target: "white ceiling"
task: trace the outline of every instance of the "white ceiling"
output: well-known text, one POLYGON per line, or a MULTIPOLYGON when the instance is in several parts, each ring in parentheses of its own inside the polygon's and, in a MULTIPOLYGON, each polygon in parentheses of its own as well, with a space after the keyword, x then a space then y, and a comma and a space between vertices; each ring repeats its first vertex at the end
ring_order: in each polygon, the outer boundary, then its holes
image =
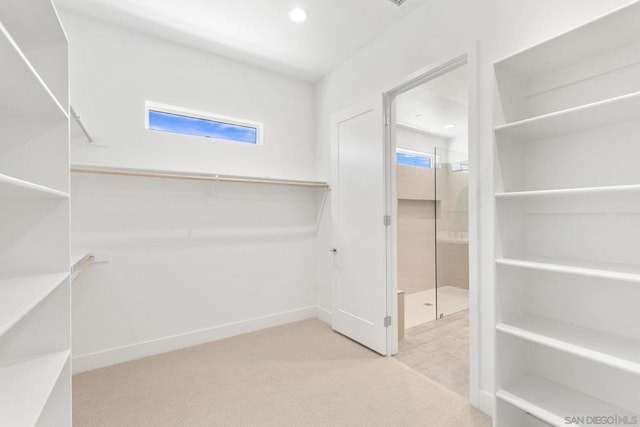
POLYGON ((388 0, 163 0, 55 0, 57 5, 65 10, 94 17, 112 23, 254 65, 280 72, 309 81, 315 81, 334 68, 427 0, 407 0, 400 8, 388 0), (288 12, 293 7, 301 7, 309 11, 309 19, 304 23, 295 24, 288 19, 288 12))
POLYGON ((464 66, 402 94, 396 98, 396 119, 399 123, 414 127, 445 138, 451 138, 466 135, 468 130, 468 66, 464 66), (456 124, 454 128, 448 129, 443 126, 449 124, 456 124))

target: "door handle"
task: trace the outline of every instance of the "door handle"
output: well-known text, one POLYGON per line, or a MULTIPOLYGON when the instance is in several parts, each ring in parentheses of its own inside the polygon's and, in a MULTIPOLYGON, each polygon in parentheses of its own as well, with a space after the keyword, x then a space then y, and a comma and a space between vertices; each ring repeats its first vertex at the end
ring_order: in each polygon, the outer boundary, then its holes
POLYGON ((330 253, 331 252, 335 254, 338 253, 338 249, 334 247, 330 249, 330 253))

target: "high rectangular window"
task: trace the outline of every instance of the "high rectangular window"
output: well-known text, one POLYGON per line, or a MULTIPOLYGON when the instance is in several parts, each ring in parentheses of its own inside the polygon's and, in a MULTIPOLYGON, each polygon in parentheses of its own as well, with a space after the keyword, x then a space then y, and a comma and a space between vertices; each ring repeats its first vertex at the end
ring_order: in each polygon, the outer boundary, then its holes
POLYGON ((262 124, 245 120, 226 117, 165 105, 147 102, 146 106, 147 118, 147 129, 211 138, 241 143, 262 144, 262 124))
POLYGON ((398 149, 396 153, 396 158, 397 164, 401 165, 405 165, 424 168, 430 168, 434 167, 433 162, 433 155, 406 150, 398 149))

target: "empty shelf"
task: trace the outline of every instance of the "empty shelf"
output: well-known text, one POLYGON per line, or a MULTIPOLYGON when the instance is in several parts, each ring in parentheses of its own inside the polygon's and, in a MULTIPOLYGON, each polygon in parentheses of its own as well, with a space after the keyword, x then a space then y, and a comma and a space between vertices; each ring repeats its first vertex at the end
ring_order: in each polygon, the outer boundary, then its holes
POLYGON ((0 337, 11 328, 63 283, 65 279, 69 276, 69 272, 14 278, 0 280, 0 337))
POLYGON ((496 397, 554 426, 563 426, 567 425, 565 417, 592 416, 603 416, 607 415, 630 418, 639 415, 615 406, 592 396, 587 395, 540 377, 532 375, 526 375, 523 379, 514 384, 504 388, 496 393, 496 397))
POLYGON ((590 262, 581 262, 570 260, 539 258, 513 259, 506 258, 496 259, 496 264, 522 268, 552 272, 602 278, 615 280, 635 282, 640 282, 640 267, 617 264, 590 262))
POLYGON ((498 331, 584 358, 639 375, 640 375, 640 341, 625 337, 540 316, 532 315, 526 315, 519 318, 497 325, 498 331))
POLYGON ((640 27, 636 24, 640 19, 640 3, 636 2, 630 5, 615 10, 593 21, 589 22, 559 36, 514 54, 495 63, 496 69, 504 70, 522 79, 526 79, 544 74, 603 55, 613 50, 619 49, 629 45, 640 37, 640 27))
POLYGON ((536 117, 496 127, 495 132, 497 137, 502 140, 509 139, 520 139, 535 140, 577 132, 631 120, 640 120, 640 92, 618 97, 536 117))
POLYGON ((0 426, 35 426, 43 410, 69 358, 70 352, 66 351, 11 365, 0 369, 0 426))
POLYGON ((14 198, 58 198, 62 199, 69 198, 69 193, 19 179, 9 176, 0 174, 0 197, 9 199, 14 198))

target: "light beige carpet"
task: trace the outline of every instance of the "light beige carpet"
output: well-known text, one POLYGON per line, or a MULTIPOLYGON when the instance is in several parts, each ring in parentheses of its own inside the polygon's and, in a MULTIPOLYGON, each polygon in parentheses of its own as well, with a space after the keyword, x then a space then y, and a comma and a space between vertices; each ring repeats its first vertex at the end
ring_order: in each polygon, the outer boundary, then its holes
POLYGON ((392 358, 381 357, 331 330, 326 324, 314 319, 282 326, 75 375, 73 379, 73 417, 75 427, 104 426, 135 427, 188 426, 426 426, 440 427, 491 426, 491 419, 470 406, 464 398, 410 369, 392 358))

